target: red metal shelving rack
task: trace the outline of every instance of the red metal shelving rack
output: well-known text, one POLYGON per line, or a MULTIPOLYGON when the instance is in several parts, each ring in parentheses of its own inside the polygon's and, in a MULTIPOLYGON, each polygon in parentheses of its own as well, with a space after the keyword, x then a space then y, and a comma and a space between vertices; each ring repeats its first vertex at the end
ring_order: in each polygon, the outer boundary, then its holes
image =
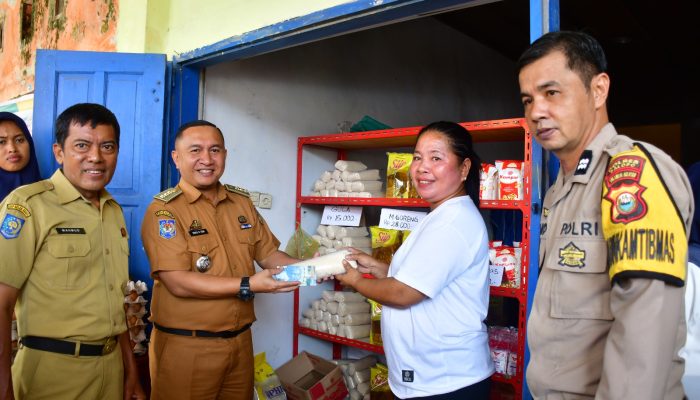
MULTIPOLYGON (((504 119, 498 120, 460 123, 471 132, 474 142, 524 142, 523 160, 524 164, 524 199, 516 201, 482 200, 480 207, 484 209, 519 210, 522 215, 522 250, 521 284, 519 288, 492 287, 490 295, 518 299, 518 365, 514 377, 494 373, 492 380, 510 385, 514 388, 516 398, 523 398, 525 352, 526 344, 525 340, 528 299, 528 280, 531 261, 531 193, 533 189, 532 137, 524 119, 504 119)), ((420 127, 392 129, 351 133, 345 133, 302 137, 298 137, 297 162, 296 203, 295 220, 298 225, 301 221, 301 208, 305 205, 338 205, 390 207, 427 207, 428 203, 420 199, 366 198, 344 198, 303 196, 302 188, 303 153, 305 146, 318 146, 337 150, 337 160, 345 159, 347 150, 355 150, 409 147, 414 145, 420 127)), ((301 327, 298 323, 299 311, 299 294, 297 289, 294 295, 294 306, 295 320, 293 328, 293 352, 295 356, 298 352, 298 335, 304 335, 333 343, 333 357, 340 358, 342 346, 348 346, 383 354, 382 347, 362 341, 349 339, 301 327)))

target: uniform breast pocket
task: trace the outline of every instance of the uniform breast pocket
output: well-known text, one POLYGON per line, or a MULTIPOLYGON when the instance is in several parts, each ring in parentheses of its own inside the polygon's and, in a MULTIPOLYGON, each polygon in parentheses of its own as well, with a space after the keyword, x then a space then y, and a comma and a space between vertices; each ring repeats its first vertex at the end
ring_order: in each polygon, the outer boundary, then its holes
POLYGON ((219 246, 218 242, 212 237, 203 237, 195 237, 188 243, 187 247, 188 251, 191 255, 191 267, 192 271, 205 272, 211 271, 214 272, 225 266, 221 265, 227 258, 218 256, 219 246))
POLYGON ((48 283, 55 288, 66 290, 72 290, 84 288, 89 283, 92 267, 89 255, 91 246, 88 237, 57 237, 47 240, 47 250, 54 264, 49 266, 49 270, 47 276, 48 283))
POLYGON ((611 285, 607 270, 607 246, 603 239, 573 240, 558 238, 553 241, 556 246, 549 247, 546 261, 543 267, 554 270, 551 289, 551 303, 550 315, 554 318, 593 319, 600 320, 613 320, 610 308, 610 297, 611 285))

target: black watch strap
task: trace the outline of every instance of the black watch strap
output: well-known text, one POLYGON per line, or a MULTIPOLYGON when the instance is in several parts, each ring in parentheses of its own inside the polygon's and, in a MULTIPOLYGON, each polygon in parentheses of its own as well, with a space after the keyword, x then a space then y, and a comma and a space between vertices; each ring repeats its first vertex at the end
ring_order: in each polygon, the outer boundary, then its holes
POLYGON ((241 300, 248 301, 253 299, 255 295, 253 291, 251 290, 250 285, 250 277, 241 277, 241 281, 238 296, 241 300))

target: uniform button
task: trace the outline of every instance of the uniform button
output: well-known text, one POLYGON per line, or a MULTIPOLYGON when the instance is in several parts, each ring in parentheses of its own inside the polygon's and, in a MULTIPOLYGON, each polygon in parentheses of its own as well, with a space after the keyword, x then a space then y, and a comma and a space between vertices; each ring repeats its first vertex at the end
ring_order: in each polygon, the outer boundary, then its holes
POLYGON ((105 252, 106 255, 109 255, 110 254, 110 250, 108 249, 106 249, 105 252))

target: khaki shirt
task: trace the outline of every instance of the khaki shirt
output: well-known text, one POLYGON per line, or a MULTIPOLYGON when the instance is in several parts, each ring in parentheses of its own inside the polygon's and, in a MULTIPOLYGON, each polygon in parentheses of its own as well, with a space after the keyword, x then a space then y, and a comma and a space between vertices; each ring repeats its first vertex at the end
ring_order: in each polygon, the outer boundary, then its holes
POLYGON ((20 337, 28 335, 85 341, 97 341, 126 331, 123 291, 128 280, 128 238, 121 206, 105 191, 101 194, 99 210, 81 196, 59 169, 51 178, 18 188, 6 197, 0 205, 0 281, 20 290, 16 309, 20 337))
MULTIPOLYGON (((575 171, 566 176, 560 171, 556 181, 545 196, 541 221, 540 254, 540 273, 527 328, 531 357, 527 370, 527 384, 536 399, 683 399, 683 391, 680 380, 683 372, 683 360, 676 356, 685 339, 685 324, 683 316, 683 288, 664 282, 665 277, 656 275, 633 275, 618 279, 614 269, 611 274, 603 219, 615 219, 620 215, 602 214, 601 207, 606 172, 610 158, 633 147, 632 139, 617 134, 613 126, 608 123, 584 152, 575 171)), ((677 257, 686 258, 687 237, 693 212, 692 193, 685 173, 669 156, 651 145, 643 144, 654 163, 647 163, 644 168, 656 166, 667 189, 660 185, 646 187, 640 196, 646 200, 652 195, 663 195, 678 207, 668 226, 675 222, 681 233, 674 243, 677 257)), ((631 245, 624 248, 625 255, 637 257, 633 264, 643 269, 654 250, 644 247, 644 252, 633 253, 631 245)), ((640 203, 617 201, 619 209, 632 215, 631 207, 640 203)), ((658 211, 647 200, 645 212, 649 215, 658 211)))
POLYGON ((195 188, 182 179, 176 188, 162 193, 148 206, 142 226, 142 238, 151 266, 154 283, 151 313, 151 320, 165 327, 196 330, 218 331, 238 329, 255 320, 252 302, 245 302, 234 296, 218 299, 204 299, 174 297, 158 279, 158 271, 192 271, 198 273, 195 262, 203 256, 210 257, 211 268, 204 273, 211 276, 234 277, 252 276, 255 272, 253 261, 265 259, 277 250, 280 243, 272 233, 247 196, 227 185, 220 185, 214 205, 195 188))

